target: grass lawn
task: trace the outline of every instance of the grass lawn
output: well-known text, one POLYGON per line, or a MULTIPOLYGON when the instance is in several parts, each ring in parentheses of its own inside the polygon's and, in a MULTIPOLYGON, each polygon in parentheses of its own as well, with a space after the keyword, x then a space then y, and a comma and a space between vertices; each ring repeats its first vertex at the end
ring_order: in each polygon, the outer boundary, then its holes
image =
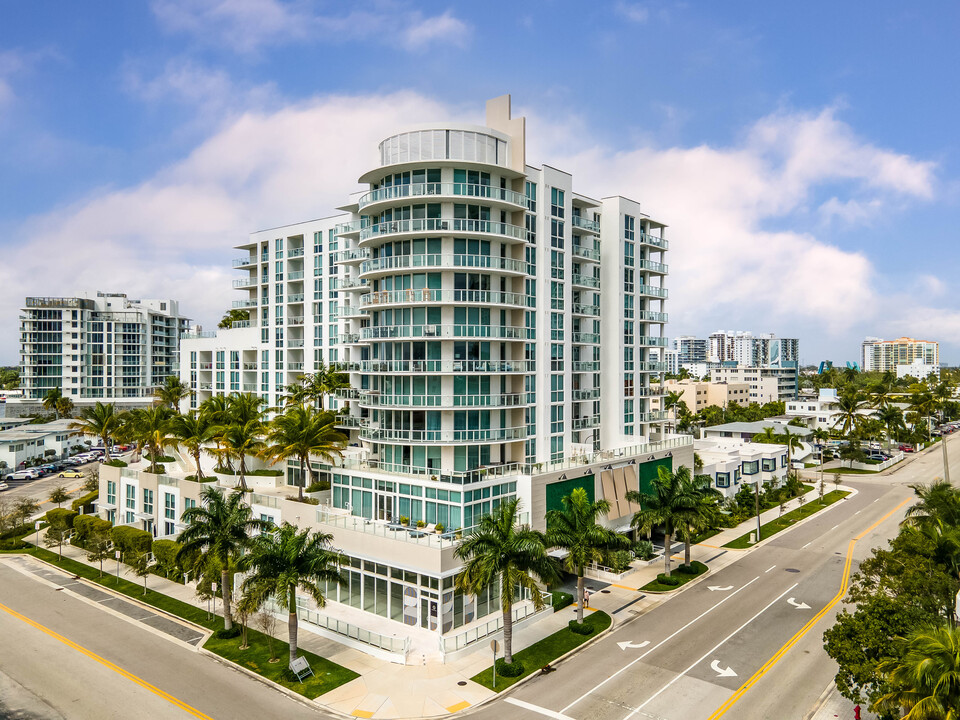
MULTIPOLYGON (((514 654, 514 660, 523 663, 525 673, 513 678, 498 676, 496 690, 501 691, 534 672, 539 672, 540 668, 591 639, 611 625, 611 617, 602 611, 597 611, 584 618, 584 624, 594 626, 594 632, 589 635, 580 635, 573 632, 566 627, 528 647, 514 654)), ((488 688, 493 689, 493 670, 492 665, 470 679, 488 688)))
POLYGON ((271 663, 267 636, 250 628, 248 632, 249 648, 239 649, 241 638, 220 639, 213 635, 204 645, 205 649, 275 682, 310 699, 315 698, 358 677, 358 673, 311 653, 298 648, 298 655, 305 657, 308 661, 314 674, 300 683, 287 669, 289 647, 287 643, 277 639, 273 640, 274 656, 279 658, 279 662, 271 663))
POLYGON ((824 473, 839 474, 874 474, 879 471, 872 470, 849 468, 830 468, 822 470, 824 473))
MULTIPOLYGON (((822 506, 819 499, 811 500, 799 508, 784 514, 783 516, 760 527, 761 540, 770 537, 809 516, 849 495, 847 491, 836 490, 825 494, 822 506)), ((750 547, 749 540, 751 533, 747 533, 722 547, 733 549, 743 549, 750 547)))
MULTIPOLYGON (((302 650, 298 653, 307 657, 315 676, 308 678, 301 684, 287 672, 288 643, 274 639, 274 651, 281 660, 274 664, 269 663, 269 654, 266 636, 254 630, 248 630, 251 647, 244 650, 239 649, 241 638, 219 639, 213 636, 204 644, 205 649, 238 664, 311 699, 358 677, 357 673, 330 661, 302 650)), ((213 631, 223 629, 223 620, 218 615, 209 620, 205 610, 149 589, 150 578, 148 578, 148 593, 144 595, 142 585, 121 578, 118 585, 115 573, 115 560, 105 561, 103 578, 99 578, 99 569, 65 557, 60 561, 57 553, 42 549, 31 548, 26 550, 6 551, 33 555, 84 578, 213 631)))
POLYGON ((681 572, 676 565, 671 568, 671 577, 676 578, 680 582, 676 585, 671 585, 663 584, 656 579, 638 589, 643 592, 669 592, 677 589, 693 579, 702 575, 707 572, 708 568, 705 564, 694 560, 691 565, 696 572, 692 573, 681 572))

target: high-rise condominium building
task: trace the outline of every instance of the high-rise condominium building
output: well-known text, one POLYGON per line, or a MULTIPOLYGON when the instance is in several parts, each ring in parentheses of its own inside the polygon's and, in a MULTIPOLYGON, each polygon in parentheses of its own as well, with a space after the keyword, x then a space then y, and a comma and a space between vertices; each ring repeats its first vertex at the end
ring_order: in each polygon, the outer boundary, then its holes
POLYGON ((101 401, 130 406, 144 404, 166 377, 179 373, 179 336, 189 325, 189 319, 180 315, 177 300, 130 300, 124 293, 100 293, 72 298, 28 297, 21 311, 20 326, 21 333, 20 362, 23 403, 32 404, 42 401, 51 389, 59 389, 77 405, 101 401))
POLYGON ((919 367, 926 367, 939 376, 939 344, 935 341, 927 341, 904 337, 893 340, 885 340, 868 336, 861 345, 861 370, 866 371, 897 372, 897 366, 915 364, 919 367))
POLYGON ((704 363, 707 361, 708 346, 708 340, 701 338, 697 338, 693 336, 680 336, 674 339, 674 348, 678 354, 678 363, 681 367, 686 365, 704 363))
MULTIPOLYGON (((665 371, 652 352, 666 347, 666 226, 643 212, 638 202, 620 196, 597 200, 575 190, 572 175, 552 167, 526 164, 524 118, 511 118, 509 95, 488 102, 486 127, 457 124, 427 125, 391 136, 379 144, 379 164, 359 178, 365 188, 342 207, 344 214, 253 233, 234 264, 245 275, 233 283, 245 296, 233 304, 249 312, 249 319, 219 333, 190 335, 183 340, 180 375, 195 389, 194 406, 215 394, 254 392, 276 407, 287 386, 327 362, 348 371, 351 388, 328 400, 350 438, 345 458, 335 466, 313 463, 332 482, 331 509, 316 521, 356 563, 357 582, 330 599, 371 609, 397 602, 389 616, 436 630, 439 583, 443 633, 494 606, 453 595, 452 580, 460 565, 451 552, 411 553, 407 533, 364 534, 364 522, 441 525, 448 530, 470 527, 505 499, 520 498, 526 519, 542 530, 545 514, 576 486, 611 501, 610 526, 625 527, 635 509, 622 499, 626 490, 654 477, 658 466, 692 465, 691 439, 663 437, 664 413, 651 411, 651 376, 665 371), (434 604, 406 618, 402 598, 420 593, 434 604), (379 568, 396 582, 397 598, 361 595, 380 592, 379 568), (449 606, 470 607, 470 613, 445 612, 449 606)), ((300 482, 293 462, 287 469, 287 483, 300 482)))
POLYGON ((716 331, 707 338, 706 360, 710 363, 734 363, 741 367, 797 367, 799 363, 799 340, 794 338, 780 338, 772 334, 766 333, 755 336, 750 331, 716 331))

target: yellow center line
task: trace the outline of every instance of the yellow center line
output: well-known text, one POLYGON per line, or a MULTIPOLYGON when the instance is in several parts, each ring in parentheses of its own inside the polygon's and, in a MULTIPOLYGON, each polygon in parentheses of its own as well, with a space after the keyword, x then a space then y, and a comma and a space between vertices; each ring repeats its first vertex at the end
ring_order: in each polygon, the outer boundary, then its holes
POLYGON ((0 610, 43 632, 53 638, 151 692, 195 717, 204 720, 212 720, 214 719, 187 704, 175 697, 104 658, 33 620, 0 603, 0 610))
POLYGON ((707 720, 718 720, 754 685, 813 627, 818 623, 821 618, 845 596, 848 584, 853 551, 858 541, 864 537, 904 506, 913 500, 909 498, 899 504, 861 533, 850 540, 839 591, 830 602, 809 621, 768 660, 760 669, 735 691, 733 695, 710 716, 707 720))

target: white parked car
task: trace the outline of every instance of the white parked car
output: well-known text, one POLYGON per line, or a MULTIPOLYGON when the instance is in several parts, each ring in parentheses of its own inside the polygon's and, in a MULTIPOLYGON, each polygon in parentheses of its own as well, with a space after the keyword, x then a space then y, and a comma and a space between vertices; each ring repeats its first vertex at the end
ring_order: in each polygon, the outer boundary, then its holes
POLYGON ((8 484, 4 482, 0 482, 0 492, 9 489, 9 485, 8 484))

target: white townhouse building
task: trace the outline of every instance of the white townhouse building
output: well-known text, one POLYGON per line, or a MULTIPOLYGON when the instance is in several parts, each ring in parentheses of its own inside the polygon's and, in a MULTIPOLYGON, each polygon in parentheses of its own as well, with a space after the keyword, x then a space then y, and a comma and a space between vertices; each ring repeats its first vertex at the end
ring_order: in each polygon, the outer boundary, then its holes
MULTIPOLYGON (((657 352, 666 348, 666 225, 643 212, 638 202, 619 196, 596 199, 580 192, 569 172, 527 162, 525 119, 511 117, 509 95, 488 101, 486 125, 430 124, 397 133, 380 142, 375 162, 337 215, 252 233, 233 264, 243 275, 233 283, 243 296, 233 304, 250 315, 230 329, 182 337, 180 375, 194 390, 193 408, 217 393, 256 392, 270 406, 279 405, 286 386, 326 362, 348 371, 352 388, 329 400, 350 440, 345 459, 335 467, 313 463, 333 487, 319 509, 278 498, 300 479, 291 463, 282 485, 253 495, 257 513, 331 531, 350 560, 350 587, 334 591, 332 600, 408 625, 448 634, 496 611, 492 598, 461 597, 452 587, 460 566, 452 551, 461 534, 505 500, 519 496, 528 522, 543 530, 545 513, 577 486, 612 503, 609 526, 626 528, 635 509, 624 500, 625 491, 647 485, 661 467, 693 466, 692 438, 664 436, 665 413, 652 410, 651 378, 666 370, 657 352)), ((161 508, 157 481, 127 469, 102 507, 125 513, 114 520, 139 522, 148 489, 154 518, 161 508)), ((172 516, 151 526, 160 537, 175 529, 190 482, 164 485, 172 516)))
POLYGON ((703 464, 698 474, 709 475, 713 482, 713 486, 727 498, 733 498, 741 488, 741 484, 753 485, 759 480, 761 487, 778 487, 786 481, 788 469, 788 453, 785 445, 753 443, 731 438, 711 437, 694 441, 694 449, 703 464))
POLYGON ((78 406, 110 401, 122 408, 141 407, 149 403, 153 392, 169 376, 179 373, 179 341, 181 333, 189 327, 189 319, 180 315, 178 302, 174 300, 130 300, 124 293, 99 293, 78 297, 27 297, 20 318, 20 371, 22 398, 7 398, 8 415, 24 406, 38 406, 51 389, 59 389, 78 406))
POLYGON ((71 419, 61 419, 41 424, 20 423, 8 426, 0 431, 0 461, 6 463, 7 472, 17 470, 27 461, 42 458, 53 460, 68 457, 70 447, 82 443, 81 439, 77 437, 76 431, 70 430, 71 419))

